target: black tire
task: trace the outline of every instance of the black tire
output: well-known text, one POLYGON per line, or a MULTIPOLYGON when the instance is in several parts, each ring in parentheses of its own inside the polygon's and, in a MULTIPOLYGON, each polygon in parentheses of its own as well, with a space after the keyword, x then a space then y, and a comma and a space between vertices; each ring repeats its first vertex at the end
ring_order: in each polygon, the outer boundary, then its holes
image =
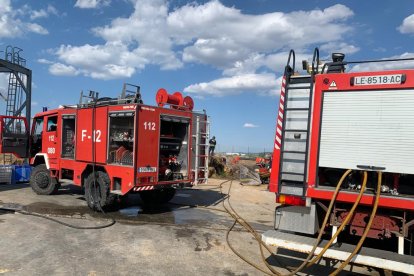
POLYGON ((156 205, 168 203, 174 196, 176 191, 174 188, 164 188, 164 189, 145 191, 143 191, 139 193, 141 198, 145 205, 156 205))
POLYGON ((30 185, 35 193, 39 194, 40 195, 49 195, 53 194, 57 192, 60 186, 56 178, 54 178, 50 176, 50 172, 47 168, 45 164, 42 164, 38 165, 32 170, 30 180, 30 185))
POLYGON ((86 178, 84 186, 84 196, 87 203, 90 208, 96 211, 104 210, 113 207, 116 199, 116 195, 110 193, 110 180, 108 176, 105 172, 97 171, 99 172, 92 173, 86 178))

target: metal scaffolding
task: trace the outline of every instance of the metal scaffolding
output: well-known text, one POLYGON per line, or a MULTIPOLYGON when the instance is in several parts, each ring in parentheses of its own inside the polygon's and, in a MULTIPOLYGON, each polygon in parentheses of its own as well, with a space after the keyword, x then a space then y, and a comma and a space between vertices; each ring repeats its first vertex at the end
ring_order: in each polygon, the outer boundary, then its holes
POLYGON ((5 52, 4 59, 0 59, 0 73, 8 73, 9 75, 7 91, 7 99, 4 95, 3 97, 6 101, 6 110, 5 115, 12 116, 22 116, 24 114, 30 124, 31 112, 31 93, 32 75, 32 71, 26 68, 26 60, 21 57, 22 48, 7 46, 5 52))
MULTIPOLYGON (((0 94, 0 95, 6 102, 5 116, 26 117, 28 124, 28 129, 30 129, 31 109, 31 95, 32 71, 26 68, 26 59, 22 58, 21 55, 22 49, 17 47, 7 46, 4 55, 4 59, 0 59, 0 73, 8 74, 8 78, 7 95, 0 94)), ((13 164, 13 154, 3 154, 3 164, 13 164)), ((6 119, 6 126, 9 130, 16 126, 14 118, 10 119, 6 119)), ((4 114, 2 110, 0 113, 4 114)))

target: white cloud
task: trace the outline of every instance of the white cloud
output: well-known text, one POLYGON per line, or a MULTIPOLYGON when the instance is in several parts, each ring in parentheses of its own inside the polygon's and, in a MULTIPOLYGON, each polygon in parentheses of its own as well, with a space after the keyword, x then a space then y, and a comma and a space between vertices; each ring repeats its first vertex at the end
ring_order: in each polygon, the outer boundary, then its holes
POLYGON ((55 63, 49 67, 49 72, 54 75, 63 76, 75 76, 79 74, 79 73, 73 66, 69 66, 59 63, 55 63))
POLYGON ((11 12, 12 8, 11 10, 11 5, 10 0, 0 0, 0 12, 1 14, 6 13, 7 13, 11 12))
POLYGON ((404 19, 401 25, 397 28, 401 33, 405 34, 414 33, 414 14, 412 14, 404 19))
POLYGON ((27 33, 34 33, 44 35, 48 34, 47 29, 40 25, 36 23, 31 22, 27 20, 28 17, 32 20, 47 16, 50 14, 57 14, 57 10, 52 6, 50 4, 46 10, 41 10, 37 11, 33 10, 27 5, 17 8, 13 8, 10 0, 0 0, 0 38, 13 38, 22 36, 27 33))
MULTIPOLYGON (((253 54, 242 61, 239 61, 233 64, 233 66, 223 70, 223 75, 230 76, 243 74, 254 73, 259 69, 263 67, 271 71, 278 72, 283 72, 286 65, 289 52, 282 51, 277 53, 265 55, 266 54, 253 54)), ((296 52, 295 56, 296 58, 296 66, 295 71, 300 71, 301 67, 301 61, 306 60, 310 61, 313 54, 307 53, 296 52)))
POLYGON ((30 19, 33 20, 40 18, 45 18, 49 17, 50 14, 58 16, 58 12, 57 10, 54 6, 50 5, 47 5, 49 6, 45 9, 35 10, 30 11, 30 19))
POLYGON ((35 23, 28 23, 27 26, 28 29, 32 32, 39 34, 45 35, 49 33, 47 29, 46 29, 40 25, 35 23))
POLYGON ((68 64, 72 68, 82 68, 80 69, 76 69, 76 72, 98 79, 113 79, 127 77, 131 77, 137 68, 144 68, 139 64, 147 62, 145 60, 140 58, 132 53, 130 53, 125 45, 114 43, 109 43, 102 46, 98 45, 92 46, 88 44, 78 47, 62 45, 57 51, 56 53, 62 61, 68 64), (136 66, 129 66, 130 62, 136 64, 136 66))
POLYGON ((38 59, 37 62, 43 64, 52 64, 55 63, 46 59, 41 58, 43 59, 38 59))
POLYGON ((260 126, 250 123, 246 123, 242 126, 245 128, 256 128, 260 126))
POLYGON ((259 15, 244 14, 236 8, 223 6, 219 1, 212 1, 202 5, 189 4, 171 13, 167 19, 171 29, 175 34, 174 39, 182 43, 190 43, 195 42, 184 49, 183 60, 189 62, 198 62, 215 66, 219 68, 226 68, 241 60, 253 53, 269 53, 287 48, 303 48, 311 44, 327 43, 333 41, 340 41, 352 28, 343 23, 354 14, 348 7, 338 4, 322 10, 302 11, 287 13, 276 12, 259 15))
MULTIPOLYGON (((354 15, 348 7, 338 4, 322 10, 299 11, 287 13, 277 12, 256 15, 244 13, 234 7, 227 7, 217 0, 213 0, 203 4, 191 3, 171 10, 166 0, 131 0, 135 8, 131 15, 114 19, 108 25, 95 27, 91 31, 97 36, 103 39, 105 43, 94 45, 63 45, 55 51, 59 63, 75 67, 81 74, 96 78, 107 79, 128 77, 149 65, 157 65, 163 70, 175 70, 183 67, 185 63, 199 63, 208 65, 223 71, 224 76, 234 76, 266 73, 270 71, 282 72, 286 61, 285 49, 294 48, 304 49, 315 44, 326 44, 327 49, 330 42, 334 42, 351 51, 356 51, 357 47, 343 43, 343 39, 353 30, 346 21, 354 15), (104 68, 117 68, 116 74, 104 68), (277 60, 277 64, 271 63, 277 60)), ((96 0, 91 2, 87 1, 91 6, 99 5, 96 0)), ((305 52, 302 56, 309 56, 305 52)), ((263 91, 259 85, 259 91, 263 91)))
POLYGON ((77 0, 75 4, 75 8, 76 7, 84 9, 90 9, 99 8, 103 6, 107 6, 109 5, 111 1, 109 0, 77 0))
POLYGON ((6 89, 9 82, 9 74, 6 74, 2 73, 1 75, 0 73, 0 88, 6 89))
POLYGON ((264 95, 275 95, 279 93, 277 89, 278 85, 278 80, 276 79, 274 74, 268 73, 261 74, 251 74, 239 75, 230 77, 226 77, 214 80, 210 82, 206 82, 195 84, 185 87, 183 91, 188 93, 217 96, 237 95, 245 92, 249 92, 258 93, 264 95))
POLYGON ((48 12, 47 14, 46 10, 42 9, 37 11, 36 10, 32 11, 32 14, 30 15, 30 19, 35 20, 33 19, 44 18, 48 16, 48 12))
MULTIPOLYGON (((352 67, 350 71, 354 72, 369 71, 393 70, 398 69, 410 69, 414 68, 414 60, 407 60, 405 61, 386 62, 372 63, 365 63, 356 65, 352 67)), ((414 53, 409 53, 407 52, 400 55, 392 56, 388 58, 383 58, 386 59, 403 59, 412 58, 414 59, 414 53)))
POLYGON ((332 53, 337 52, 347 54, 352 54, 357 52, 360 50, 359 47, 343 42, 330 42, 325 44, 320 47, 319 48, 320 51, 323 51, 328 53, 332 53))
POLYGON ((8 81, 9 74, 1 73, 0 72, 0 107, 2 107, 1 105, 6 103, 5 102, 7 101, 7 97, 8 81))

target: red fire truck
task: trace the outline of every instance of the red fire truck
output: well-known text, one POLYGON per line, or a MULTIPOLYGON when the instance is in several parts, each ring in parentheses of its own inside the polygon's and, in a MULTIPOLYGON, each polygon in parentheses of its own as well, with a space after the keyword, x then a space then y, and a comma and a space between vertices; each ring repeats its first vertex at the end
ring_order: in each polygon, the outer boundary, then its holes
MULTIPOLYGON (((280 204, 275 211, 275 231, 270 231, 263 236, 264 240, 271 244, 297 251, 310 252, 310 259, 316 251, 325 251, 325 256, 335 259, 350 261, 391 270, 414 273, 414 258, 406 255, 414 255, 414 70, 399 70, 356 72, 345 72, 346 68, 358 63, 379 61, 346 62, 343 54, 337 53, 332 54, 333 61, 323 64, 319 59, 319 50, 315 49, 312 63, 303 62, 303 67, 309 74, 300 76, 295 69, 295 52, 290 52, 282 83, 278 112, 269 190, 276 193, 276 201, 280 204), (352 255, 337 252, 329 246, 338 240, 352 244, 351 240, 360 241, 352 255), (382 249, 373 254, 360 250, 362 244, 366 247, 377 244, 387 244, 388 254, 383 258, 382 249), (308 238, 319 233, 331 234, 331 241, 323 248, 315 248, 321 240, 320 235, 316 241, 308 238), (391 252, 399 252, 396 263, 392 261, 391 252)), ((397 65, 407 60, 380 60, 397 65)))
POLYGON ((0 116, 1 136, 0 153, 13 153, 22 158, 30 158, 30 163, 33 167, 30 183, 36 194, 49 195, 57 192, 61 182, 68 180, 79 186, 84 187, 86 200, 89 206, 96 210, 113 204, 116 198, 134 192, 139 192, 143 201, 147 203, 163 203, 168 201, 175 195, 175 188, 189 186, 205 181, 207 176, 206 169, 208 151, 206 140, 208 136, 208 125, 206 112, 193 112, 194 101, 189 97, 183 97, 179 91, 171 95, 164 89, 160 89, 156 96, 157 106, 143 105, 138 85, 125 85, 121 98, 98 98, 97 92, 90 92, 87 102, 81 101, 78 105, 66 106, 39 113, 34 116, 30 135, 25 117, 0 116))

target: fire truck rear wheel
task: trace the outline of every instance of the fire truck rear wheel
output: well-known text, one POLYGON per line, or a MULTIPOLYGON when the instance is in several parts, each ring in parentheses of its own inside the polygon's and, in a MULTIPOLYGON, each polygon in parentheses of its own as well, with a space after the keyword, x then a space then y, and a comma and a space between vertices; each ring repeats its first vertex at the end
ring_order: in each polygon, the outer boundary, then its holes
POLYGON ((50 172, 47 168, 45 164, 40 164, 35 167, 32 171, 30 179, 30 184, 34 192, 35 192, 40 195, 49 195, 53 194, 57 192, 60 185, 56 179, 50 176, 50 172))
POLYGON ((96 211, 100 211, 102 207, 103 210, 110 208, 114 205, 116 199, 116 195, 110 193, 110 180, 108 176, 105 172, 97 171, 99 172, 95 172, 95 175, 92 173, 86 178, 84 186, 85 199, 87 203, 90 208, 96 211))
POLYGON ((165 188, 163 189, 146 191, 140 192, 140 196, 145 205, 165 204, 166 203, 170 201, 174 196, 176 191, 174 188, 165 188))

